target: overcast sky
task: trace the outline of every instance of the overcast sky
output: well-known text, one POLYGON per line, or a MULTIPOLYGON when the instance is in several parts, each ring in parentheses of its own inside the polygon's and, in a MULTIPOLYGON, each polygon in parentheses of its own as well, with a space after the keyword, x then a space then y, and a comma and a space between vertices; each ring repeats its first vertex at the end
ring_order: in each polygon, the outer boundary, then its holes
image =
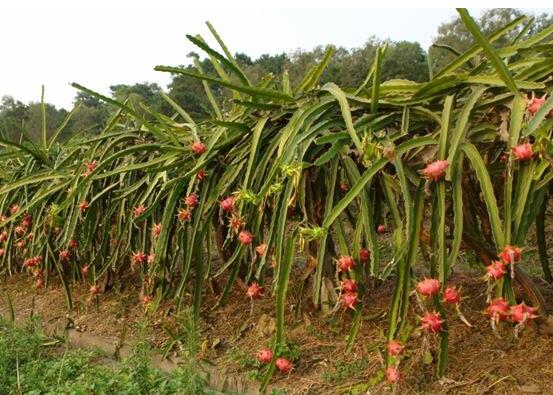
MULTIPOLYGON (((361 46, 371 35, 394 40, 419 41, 425 49, 430 45, 440 23, 451 19, 457 15, 454 9, 286 9, 234 8, 230 9, 198 8, 171 5, 167 2, 151 2, 152 6, 122 6, 102 4, 91 7, 75 6, 68 3, 57 5, 5 5, 8 0, 0 0, 0 95, 11 95, 23 102, 40 100, 41 84, 46 85, 46 100, 60 107, 70 108, 76 92, 68 83, 75 81, 103 93, 108 93, 110 84, 155 81, 164 87, 169 80, 169 74, 152 71, 155 65, 176 65, 188 63, 186 54, 195 49, 186 39, 185 34, 200 34, 209 41, 213 42, 204 22, 210 20, 233 52, 245 52, 254 58, 264 53, 288 52, 298 48, 308 49, 330 43, 349 48, 361 46)), ((472 16, 479 16, 482 10, 470 9, 472 16)))

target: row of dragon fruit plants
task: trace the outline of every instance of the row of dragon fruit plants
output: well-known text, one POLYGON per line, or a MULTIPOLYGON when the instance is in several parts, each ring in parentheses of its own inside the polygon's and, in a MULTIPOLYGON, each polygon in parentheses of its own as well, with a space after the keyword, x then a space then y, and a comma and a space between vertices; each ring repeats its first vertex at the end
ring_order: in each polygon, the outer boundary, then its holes
POLYGON ((401 362, 409 345, 408 323, 415 320, 437 353, 437 377, 445 375, 448 344, 448 321, 459 319, 470 326, 460 309, 463 297, 459 288, 448 279, 454 267, 462 265, 461 252, 482 262, 492 331, 513 328, 516 335, 547 311, 542 297, 524 270, 526 241, 530 227, 535 226, 545 280, 552 281, 547 260, 545 212, 553 173, 550 141, 553 101, 547 94, 552 89, 551 26, 534 35, 524 35, 532 21, 523 16, 485 37, 465 9, 458 10, 476 44, 424 83, 401 80, 380 81, 381 66, 387 47, 380 48, 362 86, 343 89, 332 83, 320 85, 318 81, 333 53, 332 46, 297 86, 291 86, 286 73, 281 76, 269 75, 256 85, 247 78, 211 24, 207 25, 222 51, 211 48, 201 36, 187 37, 211 58, 216 74, 161 65, 155 69, 201 79, 211 104, 211 118, 197 123, 173 99, 162 93, 175 112, 171 117, 101 95, 77 84, 73 86, 112 104, 116 110, 102 134, 90 137, 76 136, 60 144, 57 139, 66 122, 50 137, 44 128, 41 142, 0 140, 2 159, 0 185, 0 271, 6 275, 23 272, 33 276, 37 288, 62 283, 69 309, 73 304, 72 288, 86 284, 90 302, 98 302, 117 276, 139 283, 139 300, 150 309, 158 309, 162 300, 172 300, 177 310, 189 304, 199 320, 206 281, 218 277, 224 284, 216 307, 225 303, 239 278, 248 284, 247 295, 254 304, 259 298, 274 298, 277 330, 269 345, 261 345, 257 358, 265 366, 264 387, 276 370, 289 374, 294 362, 286 352, 285 314, 289 281, 308 281, 310 293, 301 294, 319 308, 328 303, 322 292, 330 280, 339 293, 335 307, 351 310, 352 318, 347 350, 354 348, 365 305, 370 307, 372 278, 393 278, 395 283, 387 329, 385 378, 392 383, 401 382, 401 362), (508 47, 495 48, 493 42, 517 29, 522 32, 508 47), (229 89, 229 101, 220 104, 211 91, 215 86, 229 89), (382 255, 383 239, 391 243, 391 258, 382 255), (296 259, 300 253, 307 257, 307 266, 296 259), (515 295, 516 283, 526 292, 515 295), (420 308, 419 318, 408 312, 420 308))

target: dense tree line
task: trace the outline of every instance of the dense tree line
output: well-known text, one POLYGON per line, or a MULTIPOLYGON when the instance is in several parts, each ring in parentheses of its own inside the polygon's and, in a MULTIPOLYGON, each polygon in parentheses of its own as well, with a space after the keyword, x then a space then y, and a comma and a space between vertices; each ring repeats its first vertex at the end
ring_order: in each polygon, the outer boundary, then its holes
MULTIPOLYGON (((440 25, 433 45, 427 53, 418 42, 402 41, 385 41, 371 36, 362 47, 349 49, 342 47, 335 48, 335 53, 320 82, 335 81, 340 87, 357 87, 362 83, 370 66, 374 60, 377 48, 387 44, 387 50, 382 63, 382 80, 405 79, 421 82, 429 80, 431 74, 438 71, 454 58, 454 52, 462 53, 473 45, 472 37, 458 17, 440 25)), ((278 81, 286 70, 292 86, 296 85, 308 69, 322 60, 325 48, 320 46, 310 50, 297 50, 291 53, 265 54, 256 59, 239 52, 234 57, 251 82, 258 83, 270 74, 278 81)), ((2 98, 0 105, 0 136, 16 141, 24 132, 34 139, 40 136, 42 125, 41 117, 42 107, 39 102, 23 103, 7 95, 2 98)), ((91 96, 78 91, 73 104, 78 106, 64 132, 63 138, 78 132, 87 133, 96 133, 104 126, 113 108, 91 96)), ((200 119, 208 116, 211 107, 205 94, 202 82, 194 78, 175 74, 167 88, 168 95, 186 110, 193 118, 200 119)), ((159 94, 163 89, 156 83, 143 82, 132 85, 117 84, 110 87, 110 95, 121 102, 127 100, 136 110, 146 112, 145 108, 168 114, 172 113, 171 109, 159 94)), ((490 9, 480 17, 479 23, 483 31, 488 34, 523 14, 515 9, 490 9)), ((507 46, 521 34, 533 34, 553 23, 553 16, 546 14, 535 16, 534 24, 526 30, 524 23, 493 44, 499 47, 507 46)), ((68 114, 68 110, 56 108, 53 104, 45 104, 48 134, 52 133, 68 114)), ((197 54, 191 53, 189 57, 191 61, 187 68, 193 71, 201 70, 205 73, 217 74, 208 58, 199 59, 197 54)), ((227 91, 211 85, 214 96, 222 104, 231 99, 227 91)))

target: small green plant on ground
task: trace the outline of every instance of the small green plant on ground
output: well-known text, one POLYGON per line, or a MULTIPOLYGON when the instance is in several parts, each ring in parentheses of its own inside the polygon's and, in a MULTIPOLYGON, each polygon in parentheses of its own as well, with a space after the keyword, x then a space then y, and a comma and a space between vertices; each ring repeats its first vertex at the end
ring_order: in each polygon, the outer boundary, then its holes
POLYGON ((368 361, 365 359, 360 359, 349 362, 347 361, 337 361, 335 364, 335 369, 331 371, 324 372, 321 377, 326 381, 331 383, 338 384, 343 382, 348 379, 359 375, 359 373, 364 371, 368 366, 368 361))
POLYGON ((243 351, 236 347, 231 347, 227 352, 230 359, 234 362, 239 364, 239 366, 244 367, 261 366, 255 357, 247 352, 243 351))
POLYGON ((175 317, 178 326, 176 329, 172 329, 166 326, 164 330, 169 336, 170 340, 164 345, 164 355, 165 357, 173 351, 179 351, 186 357, 191 358, 195 358, 200 351, 201 335, 199 321, 194 319, 193 310, 190 308, 185 308, 183 311, 178 313, 175 317))

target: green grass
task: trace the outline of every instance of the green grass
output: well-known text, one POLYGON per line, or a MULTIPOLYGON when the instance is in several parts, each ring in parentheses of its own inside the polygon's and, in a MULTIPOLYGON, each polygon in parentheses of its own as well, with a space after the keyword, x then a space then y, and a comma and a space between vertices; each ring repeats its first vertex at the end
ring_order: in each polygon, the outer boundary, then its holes
POLYGON ((335 361, 335 366, 333 370, 329 370, 323 373, 322 373, 321 377, 326 381, 330 383, 336 384, 340 384, 349 379, 357 376, 361 373, 368 368, 368 361, 365 359, 357 359, 359 360, 347 361, 335 361))
POLYGON ((96 351, 69 350, 64 348, 61 343, 44 337, 37 330, 36 323, 30 322, 20 328, 0 319, 0 394, 134 394, 216 394, 206 388, 203 378, 185 365, 170 374, 165 374, 149 365, 150 348, 143 343, 135 347, 133 354, 127 359, 120 362, 106 364, 102 362, 108 360, 96 351))

